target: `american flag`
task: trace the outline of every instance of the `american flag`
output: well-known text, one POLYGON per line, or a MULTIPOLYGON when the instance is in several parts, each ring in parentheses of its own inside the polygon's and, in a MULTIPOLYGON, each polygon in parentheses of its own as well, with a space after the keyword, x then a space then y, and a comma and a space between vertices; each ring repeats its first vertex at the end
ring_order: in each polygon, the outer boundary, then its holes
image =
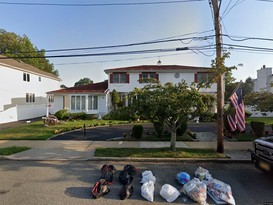
POLYGON ((242 96, 242 84, 241 82, 235 91, 231 96, 229 99, 234 107, 236 112, 235 115, 236 116, 228 115, 227 117, 228 123, 231 131, 235 131, 236 129, 236 128, 241 132, 243 132, 245 129, 245 115, 244 104, 242 96))

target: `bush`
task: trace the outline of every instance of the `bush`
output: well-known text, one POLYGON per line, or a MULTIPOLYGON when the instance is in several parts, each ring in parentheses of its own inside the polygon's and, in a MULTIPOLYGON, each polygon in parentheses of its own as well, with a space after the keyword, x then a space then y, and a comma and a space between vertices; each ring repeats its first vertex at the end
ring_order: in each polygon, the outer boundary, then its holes
POLYGON ((164 127, 164 123, 163 122, 155 121, 157 122, 153 122, 153 125, 156 132, 159 137, 163 136, 162 135, 162 134, 164 127))
POLYGON ((187 122, 182 122, 182 125, 181 123, 180 128, 179 126, 176 132, 177 137, 178 136, 182 136, 186 131, 188 127, 188 126, 187 122))
POLYGON ((68 110, 64 109, 62 110, 60 110, 55 113, 55 117, 56 117, 60 120, 66 120, 68 118, 69 114, 68 110))
POLYGON ((215 121, 214 117, 214 113, 210 112, 208 113, 202 113, 199 118, 200 122, 211 122, 215 121))
POLYGON ((109 113, 104 116, 103 117, 104 120, 125 120, 129 121, 131 120, 135 121, 137 118, 137 116, 131 111, 129 107, 123 107, 119 108, 117 110, 113 110, 109 113))
POLYGON ((262 137, 264 133, 265 125, 265 124, 266 123, 262 122, 251 121, 251 127, 253 131, 257 137, 262 137))
POLYGON ((89 117, 88 116, 86 113, 82 112, 77 112, 79 113, 70 113, 70 115, 71 119, 76 120, 85 120, 89 117))
POLYGON ((138 124, 136 125, 134 125, 132 129, 132 137, 136 139, 141 139, 142 137, 143 131, 144 129, 142 125, 138 124))

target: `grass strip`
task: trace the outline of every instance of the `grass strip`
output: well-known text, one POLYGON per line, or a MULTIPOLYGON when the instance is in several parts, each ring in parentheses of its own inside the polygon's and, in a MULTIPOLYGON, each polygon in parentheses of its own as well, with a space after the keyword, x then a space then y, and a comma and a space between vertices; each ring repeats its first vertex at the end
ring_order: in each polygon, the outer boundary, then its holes
POLYGON ((95 156, 98 157, 123 157, 144 158, 223 158, 226 156, 223 154, 217 153, 215 150, 211 149, 189 149, 177 148, 176 151, 171 151, 170 148, 97 148, 95 152, 95 156))
POLYGON ((21 147, 11 146, 13 147, 0 148, 0 155, 10 155, 20 152, 25 151, 30 149, 32 148, 26 147, 21 147))

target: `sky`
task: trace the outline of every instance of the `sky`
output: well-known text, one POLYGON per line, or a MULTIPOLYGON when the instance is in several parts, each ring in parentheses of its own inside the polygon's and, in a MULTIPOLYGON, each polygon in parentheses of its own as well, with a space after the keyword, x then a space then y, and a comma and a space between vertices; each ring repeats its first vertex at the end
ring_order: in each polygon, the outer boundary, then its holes
MULTIPOLYGON (((167 49, 168 52, 147 53, 119 55, 96 56, 61 58, 49 58, 49 60, 59 72, 59 76, 62 80, 61 84, 71 87, 76 82, 82 78, 89 78, 95 82, 106 80, 107 76, 104 71, 106 69, 140 65, 155 65, 159 59, 163 65, 179 65, 209 67, 216 54, 213 49, 205 50, 199 50, 203 46, 211 46, 215 44, 214 27, 211 8, 208 0, 178 2, 180 3, 116 6, 108 6, 104 5, 96 6, 54 6, 5 4, 1 2, 18 3, 87 4, 105 4, 122 3, 175 2, 171 0, 7 0, 0 2, 0 8, 1 18, 0 29, 15 33, 20 36, 24 35, 28 36, 33 44, 39 49, 51 50, 58 49, 85 48, 120 45, 172 39, 176 41, 161 43, 106 49, 85 50, 64 52, 47 52, 46 56, 57 55, 111 53, 160 49, 167 49), (176 51, 174 49, 187 46, 190 50, 176 51), (188 40, 178 40, 186 38, 188 40)), ((273 14, 273 2, 253 0, 222 0, 220 10, 222 33, 233 38, 223 37, 223 44, 236 45, 269 48, 273 48, 273 28, 272 24, 273 14), (252 40, 248 38, 260 38, 252 40)), ((256 78, 257 72, 262 66, 273 67, 273 52, 258 52, 230 49, 230 57, 226 62, 226 66, 242 65, 232 72, 237 81, 244 80, 248 77, 256 78)))

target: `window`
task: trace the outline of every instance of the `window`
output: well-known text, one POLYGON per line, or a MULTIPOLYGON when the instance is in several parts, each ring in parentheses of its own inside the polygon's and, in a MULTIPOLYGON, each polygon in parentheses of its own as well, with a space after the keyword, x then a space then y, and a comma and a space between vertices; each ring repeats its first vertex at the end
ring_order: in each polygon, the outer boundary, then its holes
POLYGON ((48 101, 49 103, 53 103, 54 101, 54 95, 53 94, 49 94, 48 97, 48 101))
POLYGON ((98 109, 98 97, 96 96, 76 95, 78 96, 71 96, 71 110, 86 110, 86 107, 89 111, 90 110, 94 109, 92 110, 98 109), (87 98, 87 102, 86 100, 87 98))
POLYGON ((41 81, 41 77, 39 75, 38 80, 40 83, 41 81))
POLYGON ((75 96, 71 96, 71 110, 75 110, 75 101, 76 97, 75 96))
POLYGON ((195 75, 195 82, 200 83, 205 83, 209 82, 209 73, 198 73, 196 74, 195 75))
POLYGON ((139 75, 139 82, 142 83, 153 83, 158 82, 158 74, 157 74, 154 72, 144 72, 140 74, 139 75))
POLYGON ((92 110, 92 96, 88 96, 88 110, 92 110))
POLYGON ((26 93, 26 102, 29 103, 34 103, 35 101, 35 94, 33 93, 26 93))
POLYGON ((30 74, 26 73, 23 73, 23 81, 31 82, 30 81, 30 74))
POLYGON ((114 74, 110 74, 110 83, 129 83, 129 74, 125 73, 112 73, 114 74))
POLYGON ((86 96, 82 96, 81 106, 82 104, 81 109, 84 110, 85 110, 86 106, 86 96))
POLYGON ((96 110, 98 109, 98 96, 93 96, 93 109, 96 110))

